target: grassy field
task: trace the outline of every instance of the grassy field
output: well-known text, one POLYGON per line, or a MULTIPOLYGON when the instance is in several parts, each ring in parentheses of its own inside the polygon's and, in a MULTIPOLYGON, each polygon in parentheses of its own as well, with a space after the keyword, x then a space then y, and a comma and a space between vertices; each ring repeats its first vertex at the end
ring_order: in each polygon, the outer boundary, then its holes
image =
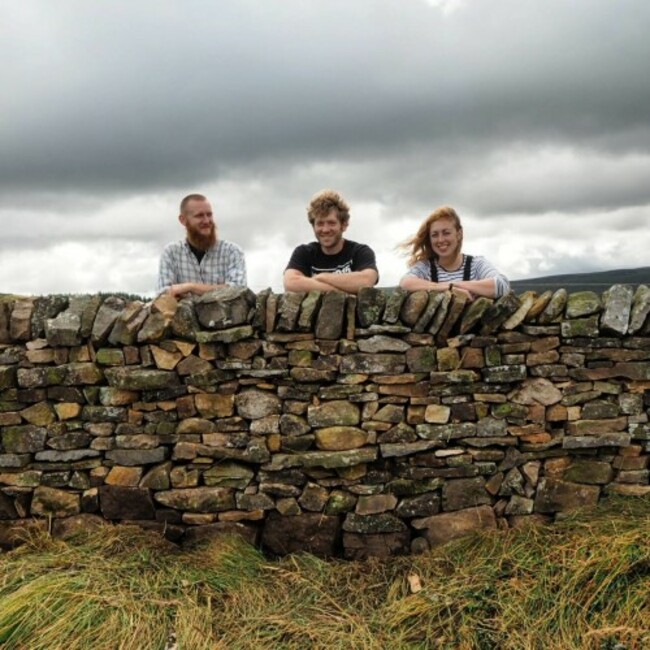
POLYGON ((619 499, 606 500, 598 509, 574 515, 552 526, 483 533, 418 556, 365 563, 322 560, 305 555, 269 561, 256 550, 232 539, 184 552, 159 537, 132 527, 109 527, 69 543, 38 535, 14 551, 0 554, 0 646, 4 649, 180 649, 367 649, 438 648, 553 649, 592 648, 602 650, 650 648, 650 499, 619 499))

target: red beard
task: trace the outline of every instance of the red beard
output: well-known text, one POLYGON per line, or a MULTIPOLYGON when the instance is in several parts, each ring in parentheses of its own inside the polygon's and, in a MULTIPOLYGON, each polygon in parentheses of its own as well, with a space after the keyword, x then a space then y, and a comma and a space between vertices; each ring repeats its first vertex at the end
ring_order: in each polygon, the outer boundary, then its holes
POLYGON ((206 251, 216 244, 216 227, 212 222, 210 231, 206 234, 200 231, 200 230, 189 225, 186 225, 187 239, 194 247, 200 250, 206 251))

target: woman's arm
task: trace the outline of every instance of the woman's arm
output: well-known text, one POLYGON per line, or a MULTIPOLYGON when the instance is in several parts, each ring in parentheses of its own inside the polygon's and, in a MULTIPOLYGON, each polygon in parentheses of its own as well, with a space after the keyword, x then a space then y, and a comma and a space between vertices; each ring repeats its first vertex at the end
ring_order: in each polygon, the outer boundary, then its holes
POLYGON ((456 281, 452 282, 454 288, 463 289, 477 296, 484 296, 489 298, 493 298, 497 296, 496 282, 495 278, 484 278, 486 279, 462 281, 456 281))

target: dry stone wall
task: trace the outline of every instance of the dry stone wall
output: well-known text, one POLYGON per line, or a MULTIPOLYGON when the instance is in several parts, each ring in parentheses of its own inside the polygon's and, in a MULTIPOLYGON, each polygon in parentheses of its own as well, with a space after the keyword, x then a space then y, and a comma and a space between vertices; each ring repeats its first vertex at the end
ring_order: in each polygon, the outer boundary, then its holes
POLYGON ((420 551, 476 529, 515 526, 532 519, 547 520, 572 508, 591 506, 607 493, 650 494, 650 288, 619 285, 600 295, 591 292, 508 295, 496 301, 480 298, 469 304, 460 294, 369 290, 352 297, 341 293, 277 294, 229 288, 179 302, 165 295, 148 304, 95 296, 7 298, 0 302, 0 546, 9 547, 32 527, 48 527, 57 535, 110 520, 158 529, 173 540, 192 542, 223 533, 236 533, 276 554, 300 551, 360 558, 420 551))

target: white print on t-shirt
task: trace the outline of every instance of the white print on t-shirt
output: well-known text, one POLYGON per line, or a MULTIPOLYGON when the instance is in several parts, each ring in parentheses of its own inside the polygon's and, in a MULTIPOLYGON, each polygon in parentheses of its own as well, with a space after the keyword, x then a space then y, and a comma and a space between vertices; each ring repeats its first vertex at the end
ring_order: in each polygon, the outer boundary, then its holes
POLYGON ((339 274, 348 273, 352 273, 352 260, 349 260, 343 264, 337 266, 333 268, 332 267, 326 268, 319 268, 312 266, 312 274, 325 273, 334 273, 339 274))

